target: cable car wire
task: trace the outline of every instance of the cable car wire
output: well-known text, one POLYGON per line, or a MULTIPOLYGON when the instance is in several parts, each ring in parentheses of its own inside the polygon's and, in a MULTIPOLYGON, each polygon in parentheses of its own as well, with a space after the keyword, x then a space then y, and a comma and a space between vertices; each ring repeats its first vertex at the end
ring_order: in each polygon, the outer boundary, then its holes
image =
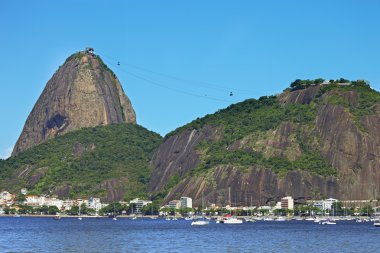
MULTIPOLYGON (((142 67, 129 63, 123 62, 123 65, 129 66, 149 73, 162 76, 168 78, 183 82, 191 83, 194 85, 210 89, 228 92, 234 91, 236 93, 256 93, 256 92, 252 90, 238 89, 224 86, 211 83, 203 81, 199 81, 187 79, 164 73, 155 71, 142 67)), ((114 62, 116 62, 120 63, 119 61, 112 57, 106 55, 102 53, 100 53, 101 56, 110 60, 114 62)))

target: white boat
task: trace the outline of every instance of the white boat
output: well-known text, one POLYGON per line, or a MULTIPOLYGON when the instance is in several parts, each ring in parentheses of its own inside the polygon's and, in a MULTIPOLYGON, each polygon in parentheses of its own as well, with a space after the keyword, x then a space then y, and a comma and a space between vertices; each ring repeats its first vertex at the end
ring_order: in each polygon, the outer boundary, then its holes
POLYGON ((257 221, 253 218, 245 218, 245 222, 255 222, 257 221))
POLYGON ((308 217, 310 218, 306 218, 305 221, 312 221, 316 220, 312 217, 308 217))
POLYGON ((191 225, 194 226, 202 226, 209 225, 209 220, 195 220, 193 221, 192 221, 191 225))
POLYGON ((287 221, 287 219, 283 217, 281 217, 281 216, 277 218, 276 221, 287 221))
POLYGON ((112 219, 116 221, 117 219, 117 217, 112 217, 114 218, 112 219))
POLYGON ((230 215, 226 215, 222 218, 224 219, 219 220, 219 223, 230 224, 242 224, 244 220, 238 219, 237 218, 230 215))
POLYGON ((267 217, 262 220, 264 221, 274 221, 274 219, 270 217, 267 217))
POLYGON ((323 221, 322 221, 318 224, 327 225, 336 225, 336 222, 333 220, 325 220, 323 221))
POLYGON ((376 227, 380 227, 380 222, 375 222, 374 225, 376 227))
POLYGON ((82 220, 82 217, 78 217, 78 220, 82 220))

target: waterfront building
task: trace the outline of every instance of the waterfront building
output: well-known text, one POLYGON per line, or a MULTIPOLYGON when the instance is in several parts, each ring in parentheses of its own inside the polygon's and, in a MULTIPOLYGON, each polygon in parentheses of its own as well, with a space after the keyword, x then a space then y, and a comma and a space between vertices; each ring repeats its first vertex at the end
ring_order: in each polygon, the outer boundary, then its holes
POLYGON ((97 213, 102 207, 102 205, 100 201, 100 198, 95 198, 91 197, 90 199, 89 197, 88 203, 88 207, 94 209, 97 213))
POLYGON ((74 205, 74 201, 69 199, 65 200, 63 200, 63 205, 61 209, 61 210, 65 211, 63 210, 70 210, 74 205))
POLYGON ((180 204, 181 208, 192 208, 192 199, 188 197, 181 197, 180 202, 181 202, 180 204))
POLYGON ((57 198, 53 197, 54 198, 45 198, 44 205, 49 206, 55 206, 60 210, 62 209, 63 205, 63 201, 57 198))
POLYGON ((179 209, 181 206, 181 201, 179 200, 174 200, 170 201, 168 205, 166 206, 170 208, 179 209))
POLYGON ((334 203, 339 201, 337 199, 329 198, 330 199, 315 201, 313 204, 313 206, 325 211, 327 210, 331 210, 334 203))
POLYGON ((280 201, 281 202, 277 202, 276 205, 271 209, 273 210, 277 210, 282 208, 282 202, 280 201))
POLYGON ((13 204, 13 199, 14 201, 15 196, 7 191, 4 191, 0 193, 0 205, 4 205, 8 206, 12 204, 13 204))
POLYGON ((293 210, 294 208, 294 199, 290 196, 286 196, 281 199, 281 207, 282 209, 286 209, 293 210))
POLYGON ((26 195, 24 203, 25 205, 33 207, 40 207, 44 205, 45 205, 45 198, 44 196, 32 195, 26 195))
POLYGON ((142 212, 142 208, 147 205, 152 203, 152 201, 146 200, 142 200, 138 198, 136 198, 132 200, 128 203, 131 204, 133 204, 133 213, 140 213, 142 212))

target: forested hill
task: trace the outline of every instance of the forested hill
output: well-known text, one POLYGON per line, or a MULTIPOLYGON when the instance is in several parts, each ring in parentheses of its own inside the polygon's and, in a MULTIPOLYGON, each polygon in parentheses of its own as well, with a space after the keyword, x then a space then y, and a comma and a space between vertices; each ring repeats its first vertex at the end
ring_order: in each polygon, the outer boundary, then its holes
POLYGON ((374 90, 364 81, 349 81, 345 79, 333 80, 327 82, 322 79, 314 80, 296 80, 279 96, 265 96, 258 99, 250 99, 194 121, 168 134, 153 158, 154 169, 148 189, 154 194, 165 197, 166 201, 182 195, 191 197, 199 202, 202 195, 211 203, 227 204, 229 188, 236 204, 247 204, 251 200, 256 204, 262 204, 272 201, 278 201, 281 196, 292 195, 297 199, 331 197, 351 199, 373 199, 380 195, 380 137, 378 130, 380 123, 380 93, 374 90))
POLYGON ((15 157, 0 161, 0 190, 7 190, 17 194, 23 186, 32 193, 39 194, 56 194, 62 198, 69 197, 73 198, 94 196, 100 197, 105 201, 122 200, 137 196, 144 196, 146 191, 146 185, 149 179, 151 171, 150 160, 153 152, 161 141, 161 137, 157 134, 137 125, 125 123, 84 129, 65 134, 47 141, 24 152, 15 157))

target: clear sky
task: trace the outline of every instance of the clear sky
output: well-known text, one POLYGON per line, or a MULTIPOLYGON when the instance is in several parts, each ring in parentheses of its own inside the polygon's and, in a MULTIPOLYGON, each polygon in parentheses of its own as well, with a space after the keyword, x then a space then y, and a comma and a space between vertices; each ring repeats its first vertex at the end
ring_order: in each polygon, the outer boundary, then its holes
POLYGON ((333 79, 344 77, 348 79, 365 79, 370 81, 373 88, 380 91, 380 0, 325 0, 311 1, 304 0, 238 1, 204 0, 180 1, 176 0, 144 1, 80 1, 76 0, 54 1, 34 1, 0 0, 0 111, 1 116, 0 133, 0 157, 6 157, 14 145, 29 114, 47 82, 68 56, 89 46, 93 47, 119 78, 136 111, 138 124, 163 135, 192 120, 246 99, 279 93, 297 78, 306 79, 322 78, 333 79))

